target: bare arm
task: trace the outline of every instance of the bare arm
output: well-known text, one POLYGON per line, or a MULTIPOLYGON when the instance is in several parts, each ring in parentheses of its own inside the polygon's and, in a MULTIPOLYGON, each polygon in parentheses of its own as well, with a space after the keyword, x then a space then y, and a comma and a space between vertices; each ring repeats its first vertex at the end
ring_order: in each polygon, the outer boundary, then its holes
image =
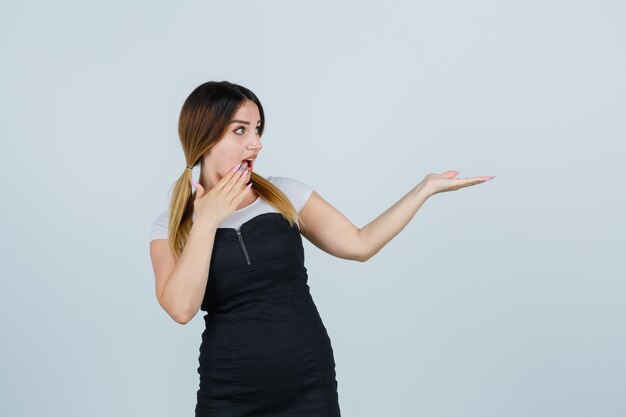
POLYGON ((200 308, 205 293, 217 225, 205 218, 197 217, 193 223, 186 244, 177 263, 175 261, 166 239, 158 239, 151 241, 150 246, 151 257, 156 279, 156 292, 159 303, 168 314, 178 323, 185 324, 193 318, 200 308))
POLYGON ((201 184, 191 179, 196 191, 194 199, 194 211, 196 215, 179 259, 175 260, 166 239, 154 239, 150 245, 151 256, 156 280, 156 292, 159 303, 176 322, 184 325, 193 318, 200 308, 205 294, 216 232, 220 222, 233 212, 247 194, 252 183, 246 184, 250 170, 237 168, 246 167, 246 164, 238 164, 218 181, 219 182, 206 192, 201 184))
POLYGON ((424 189, 423 184, 419 183, 398 201, 385 211, 365 226, 360 229, 359 238, 359 243, 361 254, 361 261, 367 261, 376 254, 406 226, 430 195, 424 189))
POLYGON ((455 178, 460 171, 452 170, 440 174, 432 173, 427 176, 396 203, 364 227, 358 228, 346 217, 318 194, 313 192, 299 213, 304 221, 300 232, 316 246, 328 253, 337 257, 364 262, 368 260, 376 254, 406 226, 426 200, 426 199, 435 194, 472 186, 489 180, 494 177, 482 176, 466 178, 455 178))
POLYGON ((309 198, 300 213, 304 222, 301 228, 301 233, 313 244, 324 251, 336 257, 363 262, 375 255, 386 244, 402 230, 429 196, 423 191, 420 183, 391 207, 363 228, 358 228, 350 220, 314 191, 309 198))

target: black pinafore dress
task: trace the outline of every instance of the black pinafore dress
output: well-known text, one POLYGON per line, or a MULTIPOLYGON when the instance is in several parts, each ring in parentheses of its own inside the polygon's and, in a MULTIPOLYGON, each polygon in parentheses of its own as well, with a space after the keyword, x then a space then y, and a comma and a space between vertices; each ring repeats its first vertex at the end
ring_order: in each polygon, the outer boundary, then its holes
POLYGON ((334 356, 329 337, 309 291, 307 270, 304 265, 304 252, 299 227, 291 225, 280 213, 268 212, 256 216, 245 222, 238 228, 217 228, 207 285, 201 309, 207 311, 199 358, 199 386, 195 411, 196 417, 265 417, 301 416, 306 417, 340 417, 334 356))

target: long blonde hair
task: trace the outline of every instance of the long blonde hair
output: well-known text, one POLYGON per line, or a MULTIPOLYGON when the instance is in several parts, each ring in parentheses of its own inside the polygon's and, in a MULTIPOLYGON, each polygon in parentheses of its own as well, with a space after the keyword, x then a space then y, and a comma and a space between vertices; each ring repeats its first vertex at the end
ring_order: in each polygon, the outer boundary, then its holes
MULTIPOLYGON (((168 240, 173 254, 178 260, 184 248, 192 226, 195 191, 191 186, 192 170, 185 167, 192 167, 198 164, 203 156, 222 138, 239 108, 249 100, 254 102, 258 107, 261 119, 259 134, 263 134, 265 123, 263 107, 255 94, 245 87, 226 81, 208 81, 195 88, 185 101, 182 107, 178 124, 178 132, 186 161, 183 172, 174 184, 169 207, 168 240)), ((262 199, 277 209, 293 227, 298 222, 304 224, 298 212, 285 194, 272 183, 253 171, 250 177, 253 187, 262 199)))

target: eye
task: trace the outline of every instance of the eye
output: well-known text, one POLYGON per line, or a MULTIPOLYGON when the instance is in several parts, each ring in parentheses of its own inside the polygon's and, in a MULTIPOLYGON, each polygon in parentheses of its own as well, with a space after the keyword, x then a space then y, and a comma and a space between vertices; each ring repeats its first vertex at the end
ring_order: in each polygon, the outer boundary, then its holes
MULTIPOLYGON (((241 126, 234 130, 234 132, 240 131, 239 130, 241 129, 245 130, 245 127, 241 126)), ((257 129, 260 129, 260 126, 257 126, 257 129)))

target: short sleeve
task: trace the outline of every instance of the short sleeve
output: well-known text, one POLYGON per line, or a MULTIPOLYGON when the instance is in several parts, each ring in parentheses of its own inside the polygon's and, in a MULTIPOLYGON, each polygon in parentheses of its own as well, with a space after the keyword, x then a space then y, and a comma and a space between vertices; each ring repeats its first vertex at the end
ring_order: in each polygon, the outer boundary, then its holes
POLYGON ((294 178, 288 177, 278 177, 279 180, 277 185, 288 197, 298 212, 303 208, 314 189, 310 186, 303 182, 294 178))
POLYGON ((158 215, 152 224, 150 234, 150 241, 157 239, 168 239, 169 210, 166 210, 158 215))

